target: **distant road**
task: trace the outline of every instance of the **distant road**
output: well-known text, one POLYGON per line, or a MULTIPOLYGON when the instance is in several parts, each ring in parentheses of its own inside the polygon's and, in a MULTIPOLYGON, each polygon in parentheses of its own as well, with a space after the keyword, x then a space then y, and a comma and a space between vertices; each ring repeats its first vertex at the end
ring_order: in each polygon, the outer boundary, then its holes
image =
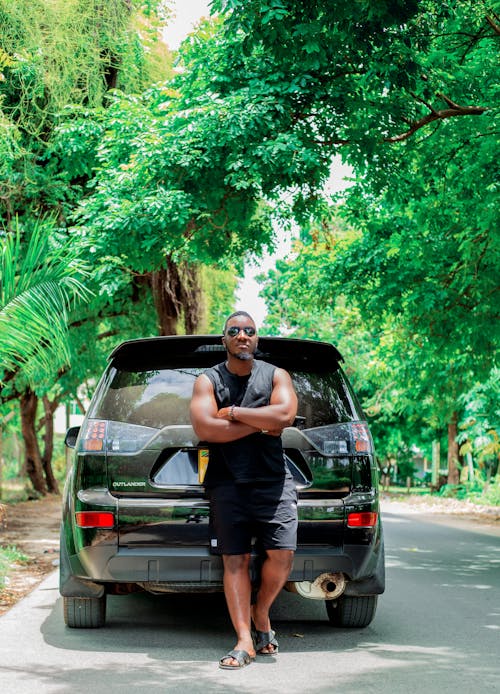
POLYGON ((500 530, 457 519, 385 511, 383 515, 386 535, 387 591, 381 598, 373 625, 363 630, 335 630, 328 625, 324 605, 284 592, 274 609, 273 620, 282 647, 277 658, 262 658, 238 673, 218 670, 217 661, 234 644, 222 596, 169 596, 156 598, 145 594, 109 598, 107 627, 99 630, 71 630, 64 627, 56 573, 0 619, 0 692, 7 694, 127 694, 135 692, 179 692, 189 694, 222 692, 298 694, 412 694, 479 693, 500 691, 500 530))

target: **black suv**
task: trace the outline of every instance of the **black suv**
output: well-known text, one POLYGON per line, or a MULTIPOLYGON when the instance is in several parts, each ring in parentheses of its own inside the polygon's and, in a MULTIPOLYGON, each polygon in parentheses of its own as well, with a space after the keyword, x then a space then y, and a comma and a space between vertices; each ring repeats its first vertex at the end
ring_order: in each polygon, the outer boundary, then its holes
MULTIPOLYGON (((181 336, 141 339, 122 343, 110 355, 109 364, 97 388, 82 427, 69 429, 65 444, 76 449, 65 487, 61 536, 60 591, 63 597, 65 623, 70 627, 99 627, 105 623, 106 595, 142 590, 153 592, 209 592, 222 590, 222 558, 210 550, 210 509, 201 482, 208 451, 201 446, 190 424, 189 407, 194 379, 207 368, 226 359, 220 336, 181 336)), ((327 615, 332 624, 343 627, 365 627, 374 618, 378 595, 384 591, 385 581, 383 540, 377 484, 377 470, 371 437, 361 409, 340 365, 342 357, 332 343, 260 336, 257 357, 290 371, 300 404, 294 426, 285 429, 282 437, 286 460, 299 492, 298 546, 287 588, 306 598, 325 600, 327 615)), ((259 551, 253 553, 252 580, 259 581, 259 551)))

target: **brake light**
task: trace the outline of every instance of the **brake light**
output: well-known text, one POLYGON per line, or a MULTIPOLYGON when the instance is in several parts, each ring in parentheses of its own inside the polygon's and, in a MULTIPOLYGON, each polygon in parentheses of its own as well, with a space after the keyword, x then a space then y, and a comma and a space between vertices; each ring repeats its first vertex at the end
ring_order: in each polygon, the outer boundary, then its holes
POLYGON ((370 453, 372 450, 371 439, 368 427, 365 423, 353 423, 351 426, 355 447, 355 452, 363 452, 370 453))
POLYGON ((351 528, 374 527, 377 523, 378 517, 378 513, 374 512, 362 512, 358 513, 349 513, 347 520, 347 526, 351 528))
POLYGON ((80 451, 98 453, 109 455, 117 455, 135 453, 139 451, 158 434, 158 429, 144 426, 108 420, 89 419, 83 427, 80 436, 80 451))
POLYGON ((103 451, 106 434, 106 421, 98 420, 90 420, 83 436, 81 446, 84 451, 103 451))
POLYGON ((115 524, 114 514, 112 512, 92 511, 87 511, 83 512, 77 512, 75 514, 77 526, 83 528, 113 528, 115 524))

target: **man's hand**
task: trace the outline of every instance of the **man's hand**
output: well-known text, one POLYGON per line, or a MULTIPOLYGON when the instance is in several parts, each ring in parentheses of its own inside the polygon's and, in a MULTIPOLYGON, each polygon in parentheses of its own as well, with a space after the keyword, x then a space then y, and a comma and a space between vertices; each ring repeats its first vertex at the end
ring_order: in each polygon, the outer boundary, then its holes
MULTIPOLYGON (((234 410, 233 405, 228 407, 224 407, 218 410, 215 416, 219 419, 223 419, 232 422, 236 421, 235 413, 231 410, 234 410)), ((276 428, 272 429, 262 429, 261 432, 267 435, 272 436, 278 437, 282 435, 283 428, 276 428)))
POLYGON ((261 434, 262 433, 270 436, 274 436, 277 437, 281 436, 283 429, 274 429, 272 430, 262 430, 261 434))

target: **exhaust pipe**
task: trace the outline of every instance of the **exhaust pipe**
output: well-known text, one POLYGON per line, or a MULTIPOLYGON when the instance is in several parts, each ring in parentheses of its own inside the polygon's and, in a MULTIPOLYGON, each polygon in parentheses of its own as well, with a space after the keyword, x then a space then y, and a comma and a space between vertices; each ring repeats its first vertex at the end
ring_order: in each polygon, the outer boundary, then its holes
POLYGON ((308 581, 295 582, 290 581, 285 584, 285 589, 298 594, 302 597, 310 599, 323 600, 331 600, 339 597, 344 591, 346 587, 346 581, 343 573, 323 573, 312 582, 308 581))

